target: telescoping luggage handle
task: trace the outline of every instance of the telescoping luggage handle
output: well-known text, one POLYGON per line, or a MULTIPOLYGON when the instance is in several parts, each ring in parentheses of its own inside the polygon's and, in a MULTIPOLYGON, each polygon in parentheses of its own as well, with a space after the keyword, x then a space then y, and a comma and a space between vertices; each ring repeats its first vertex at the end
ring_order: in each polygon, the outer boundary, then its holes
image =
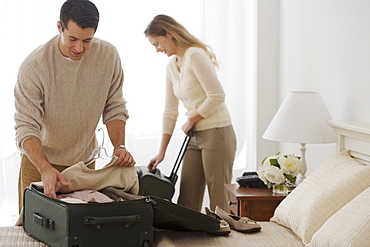
POLYGON ((179 153, 176 159, 174 166, 172 170, 169 178, 173 185, 174 184, 175 184, 178 178, 177 173, 183 158, 186 150, 190 141, 191 137, 195 136, 194 135, 194 131, 192 130, 190 130, 185 138, 185 139, 182 145, 179 153))

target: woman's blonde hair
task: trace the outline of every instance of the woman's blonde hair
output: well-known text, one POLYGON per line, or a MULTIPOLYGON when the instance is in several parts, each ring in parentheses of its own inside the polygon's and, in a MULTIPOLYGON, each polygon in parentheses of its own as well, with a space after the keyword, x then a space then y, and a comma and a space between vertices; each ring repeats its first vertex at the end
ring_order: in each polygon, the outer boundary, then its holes
POLYGON ((149 24, 144 32, 145 36, 166 36, 168 32, 171 34, 177 46, 184 48, 195 47, 199 47, 205 50, 209 56, 216 67, 219 65, 217 61, 216 56, 212 51, 211 47, 207 45, 202 42, 197 38, 188 32, 186 28, 171 17, 166 15, 156 15, 153 19, 149 24))

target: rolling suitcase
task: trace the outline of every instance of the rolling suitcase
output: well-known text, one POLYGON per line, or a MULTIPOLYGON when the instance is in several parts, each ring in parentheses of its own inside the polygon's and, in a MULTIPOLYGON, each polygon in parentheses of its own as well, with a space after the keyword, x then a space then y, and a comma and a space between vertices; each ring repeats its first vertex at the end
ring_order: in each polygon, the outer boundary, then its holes
POLYGON ((47 196, 34 185, 25 189, 24 194, 23 228, 27 234, 47 244, 52 247, 96 247, 107 246, 111 247, 126 246, 152 246, 153 242, 153 234, 152 230, 153 218, 153 212, 152 203, 149 197, 144 197, 133 200, 117 202, 103 203, 86 203, 73 204, 54 199, 47 196))
POLYGON ((170 176, 165 175, 158 169, 154 172, 149 171, 149 169, 145 166, 136 166, 136 170, 138 175, 139 183, 139 195, 144 195, 155 196, 166 199, 171 200, 174 194, 175 190, 174 186, 178 178, 177 173, 191 138, 195 134, 191 129, 188 136, 186 136, 180 149, 180 151, 177 157, 174 165, 171 172, 170 176))

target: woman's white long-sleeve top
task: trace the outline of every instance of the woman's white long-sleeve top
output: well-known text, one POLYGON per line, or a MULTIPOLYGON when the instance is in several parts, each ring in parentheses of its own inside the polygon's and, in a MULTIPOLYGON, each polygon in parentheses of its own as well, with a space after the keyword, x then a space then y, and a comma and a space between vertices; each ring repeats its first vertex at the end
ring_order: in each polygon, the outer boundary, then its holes
POLYGON ((176 57, 172 58, 167 66, 166 97, 165 109, 163 117, 163 133, 168 134, 172 134, 177 121, 178 113, 179 99, 183 102, 184 106, 187 110, 186 116, 190 116, 196 110, 204 119, 197 122, 194 126, 194 130, 203 130, 220 127, 224 127, 231 124, 231 120, 229 112, 225 103, 225 94, 221 84, 217 77, 215 66, 206 52, 201 48, 195 47, 191 47, 186 50, 182 60, 181 70, 179 71, 176 64, 176 57))

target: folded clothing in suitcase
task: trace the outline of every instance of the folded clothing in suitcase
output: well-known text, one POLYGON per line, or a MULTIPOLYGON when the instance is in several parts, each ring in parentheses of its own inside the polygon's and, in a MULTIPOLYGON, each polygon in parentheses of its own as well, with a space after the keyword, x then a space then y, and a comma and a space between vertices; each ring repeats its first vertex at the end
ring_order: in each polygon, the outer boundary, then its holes
POLYGON ((143 197, 132 200, 128 200, 119 202, 103 203, 73 204, 54 199, 47 196, 34 185, 25 189, 24 194, 23 226, 26 233, 31 236, 53 247, 98 247, 107 246, 111 247, 126 246, 152 246, 153 238, 152 226, 153 222, 153 214, 152 203, 149 197, 143 197))
POLYGON ((174 187, 176 183, 178 178, 177 173, 185 153, 187 147, 189 143, 191 138, 195 133, 191 130, 187 136, 186 136, 176 160, 172 170, 170 176, 167 176, 161 173, 161 171, 157 168, 155 172, 150 172, 146 166, 136 166, 136 169, 139 181, 139 195, 146 195, 155 196, 171 200, 173 196, 175 191, 174 187))
MULTIPOLYGON (((154 196, 150 196, 152 204, 153 210, 153 226, 160 229, 173 230, 189 231, 212 232, 220 229, 220 221, 216 219, 205 214, 201 213, 180 205, 173 203, 166 199, 154 196)), ((139 195, 134 195, 124 192, 124 190, 111 187, 104 188, 101 192, 111 197, 114 201, 121 197, 125 200, 136 200, 146 198, 139 195)))

